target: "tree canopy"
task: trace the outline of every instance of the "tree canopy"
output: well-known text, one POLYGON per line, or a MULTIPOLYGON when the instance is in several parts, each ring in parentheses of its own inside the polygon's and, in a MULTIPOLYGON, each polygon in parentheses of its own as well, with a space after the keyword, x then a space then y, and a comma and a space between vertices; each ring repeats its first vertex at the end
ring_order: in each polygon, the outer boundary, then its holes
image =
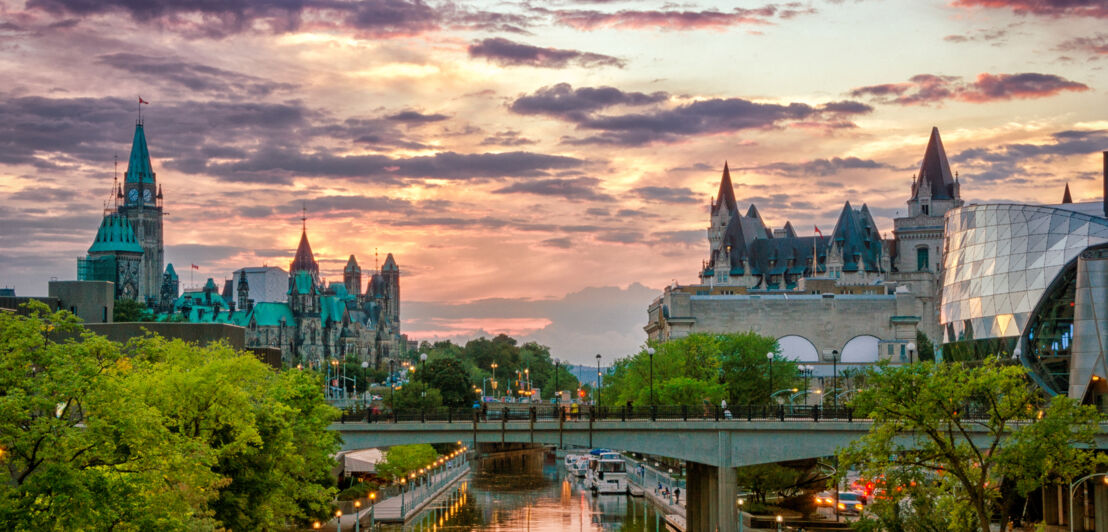
MULTIPOLYGON (((545 399, 553 398, 556 384, 562 390, 573 390, 579 386, 579 381, 569 370, 566 364, 555 364, 548 347, 531 341, 520 346, 515 339, 503 333, 491 339, 483 337, 471 340, 461 347, 449 341, 421 344, 419 351, 428 354, 426 371, 430 374, 439 370, 432 371, 432 365, 441 360, 451 360, 449 367, 467 377, 466 394, 475 387, 481 388, 484 395, 494 395, 493 380, 498 384, 495 389, 499 395, 516 394, 524 385, 524 376, 530 376, 530 387, 539 389, 545 399)), ((430 384, 442 392, 444 404, 455 404, 457 396, 465 394, 453 392, 462 390, 453 379, 436 378, 430 384)), ((417 379, 420 367, 417 362, 417 379)))
POLYGON ((1029 383, 1023 366, 1003 366, 989 360, 974 366, 957 363, 920 363, 903 366, 882 364, 867 374, 867 386, 858 391, 853 403, 857 416, 874 419, 871 431, 839 453, 840 472, 854 467, 869 479, 884 479, 884 496, 871 506, 873 528, 885 530, 905 530, 920 523, 930 523, 933 530, 988 531, 992 516, 1000 514, 1002 530, 1009 517, 998 504, 1010 493, 1025 494, 1051 480, 1068 482, 1093 470, 1103 458, 1078 444, 1091 444, 1098 429, 1099 416, 1093 406, 1082 406, 1062 395, 1046 402, 1038 388, 1029 383))
POLYGON ((10 477, 0 485, 0 528, 7 530, 153 530, 272 529, 305 525, 328 514, 334 490, 330 472, 339 437, 326 430, 335 412, 324 401, 317 377, 298 371, 275 373, 252 356, 219 344, 201 347, 154 337, 139 339, 123 346, 87 332, 68 312, 51 313, 43 304, 31 303, 29 318, 0 313, 0 442, 0 461, 10 477))

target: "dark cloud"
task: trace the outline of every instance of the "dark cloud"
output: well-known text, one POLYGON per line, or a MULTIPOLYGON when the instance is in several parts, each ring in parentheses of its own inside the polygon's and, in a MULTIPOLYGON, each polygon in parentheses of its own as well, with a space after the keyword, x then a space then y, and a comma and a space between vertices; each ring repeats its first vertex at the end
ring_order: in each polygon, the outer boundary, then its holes
POLYGON ((625 92, 613 87, 583 87, 575 89, 568 83, 560 83, 555 85, 541 88, 532 94, 519 97, 510 105, 510 110, 519 114, 552 116, 572 121, 585 121, 589 113, 602 109, 618 105, 639 106, 667 101, 669 95, 661 91, 649 94, 638 92, 625 92))
POLYGON ((700 245, 704 244, 707 239, 707 233, 703 230, 680 230, 676 231, 668 231, 656 232, 651 234, 652 240, 658 243, 667 244, 682 244, 687 246, 700 245))
POLYGON ((971 180, 990 181, 1009 181, 1029 176, 1029 171, 1025 169, 1026 163, 1036 160, 1050 161, 1055 157, 1077 156, 1100 152, 1108 145, 1108 130, 1083 131, 1079 130, 1068 130, 1052 133, 1050 142, 1037 144, 1014 143, 992 148, 973 148, 965 150, 952 157, 951 162, 972 166, 975 172, 964 172, 971 180))
POLYGON ((521 193, 564 198, 573 201, 614 201, 613 197, 600 191, 600 179, 588 177, 580 177, 569 179, 547 179, 517 182, 492 191, 496 194, 504 194, 521 193))
POLYGON ((302 208, 306 209, 314 217, 321 215, 325 216, 344 215, 374 212, 375 213, 402 213, 411 211, 414 205, 409 200, 377 196, 342 195, 324 196, 309 199, 290 202, 276 209, 275 213, 282 214, 300 213, 302 208))
POLYGON ((483 139, 480 144, 486 146, 519 146, 536 144, 537 141, 521 136, 520 131, 510 130, 505 130, 494 134, 483 139))
POLYGON ((958 77, 923 74, 913 76, 908 82, 873 85, 854 89, 849 93, 853 97, 870 97, 876 102, 900 105, 927 105, 951 100, 978 103, 1016 99, 1028 99, 1048 97, 1064 91, 1089 91, 1089 86, 1054 75, 1037 73, 997 74, 981 73, 973 82, 967 82, 958 77))
POLYGON ((554 238, 542 240, 539 244, 543 246, 561 249, 569 249, 573 247, 573 243, 571 239, 564 237, 560 238, 554 238))
POLYGON ((604 217, 610 216, 610 212, 609 209, 600 207, 594 207, 586 209, 585 213, 589 215, 604 217))
POLYGON ((1003 28, 986 28, 978 29, 968 34, 954 34, 945 36, 943 40, 948 42, 963 43, 976 41, 989 42, 995 46, 1000 45, 1006 42, 1010 29, 1008 26, 1003 28))
POLYGON ((1061 43, 1056 49, 1060 51, 1069 52, 1077 52, 1092 56, 1108 56, 1108 33, 1099 33, 1094 36, 1086 37, 1079 37, 1067 40, 1061 43))
MULTIPOLYGON (((203 267, 205 263, 222 261, 244 252, 244 248, 237 246, 196 244, 179 244, 175 245, 166 245, 166 262, 171 263, 175 262, 180 265, 197 264, 203 267)), ((177 268, 183 272, 182 268, 177 268)))
POLYGON ((957 6, 975 8, 1000 9, 1010 10, 1019 15, 1029 15, 1051 17, 1077 17, 1108 18, 1108 5, 1101 0, 956 0, 953 4, 957 6))
POLYGON ((128 53, 116 53, 98 56, 96 62, 133 74, 142 75, 145 79, 179 85, 193 92, 207 92, 215 96, 235 96, 246 95, 256 97, 266 96, 276 91, 295 89, 296 85, 271 81, 260 78, 187 61, 172 57, 159 57, 128 53))
POLYGON ((57 188, 45 186, 31 186, 22 189, 10 195, 8 199, 15 200, 21 200, 33 202, 44 203, 48 202, 53 203, 69 201, 80 196, 75 188, 57 188))
POLYGON ((449 119, 447 115, 437 113, 431 114, 425 114, 418 111, 411 110, 408 110, 397 113, 385 117, 390 120, 412 124, 432 123, 449 119))
MULTIPOLYGON (((608 144, 632 146, 661 142, 674 142, 693 135, 728 133, 748 129, 779 127, 782 123, 794 122, 812 126, 829 125, 833 127, 852 126, 849 122, 842 122, 841 117, 847 114, 845 102, 836 102, 832 111, 802 103, 779 104, 759 103, 737 98, 698 101, 672 108, 642 113, 619 115, 596 115, 578 122, 578 129, 597 130, 600 134, 581 139, 565 139, 568 144, 608 144)), ((856 106, 864 112, 868 112, 869 106, 856 106)))
POLYGON ((643 186, 633 189, 632 193, 644 200, 654 202, 680 204, 693 204, 701 202, 695 196, 692 190, 686 187, 643 186))
POLYGON ((801 14, 814 13, 814 9, 803 7, 798 4, 789 4, 783 9, 779 6, 770 4, 757 8, 735 8, 730 11, 710 10, 697 11, 664 9, 656 10, 622 10, 614 12, 605 12, 597 10, 566 10, 546 11, 554 16, 556 22, 580 30, 587 31, 606 28, 627 29, 657 29, 675 31, 685 31, 707 29, 723 30, 734 26, 751 25, 767 25, 773 23, 774 18, 789 19, 801 14))
POLYGON ((868 159, 862 159, 855 157, 847 157, 843 158, 835 157, 830 159, 815 159, 799 163, 778 162, 752 167, 745 167, 744 170, 753 170, 788 176, 827 176, 834 175, 843 170, 858 169, 887 169, 892 167, 887 164, 868 159))
POLYGON ((643 234, 635 231, 611 231, 598 234, 595 238, 599 241, 604 242, 626 244, 643 243, 643 234))
POLYGON ((539 47, 516 42, 501 38, 489 38, 471 44, 468 49, 469 57, 480 57, 503 66, 529 66, 545 68, 565 68, 571 65, 586 67, 608 66, 623 67, 625 63, 616 57, 600 54, 575 50, 539 47))

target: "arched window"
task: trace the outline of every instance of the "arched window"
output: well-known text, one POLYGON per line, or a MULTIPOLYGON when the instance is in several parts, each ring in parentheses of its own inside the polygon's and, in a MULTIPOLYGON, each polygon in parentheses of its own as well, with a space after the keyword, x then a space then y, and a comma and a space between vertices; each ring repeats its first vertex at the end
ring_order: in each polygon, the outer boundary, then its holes
POLYGON ((846 363, 869 363, 876 362, 878 358, 878 350, 879 340, 876 336, 862 335, 854 338, 847 342, 844 346, 841 353, 840 361, 846 363))
POLYGON ((808 340, 802 336, 792 335, 788 335, 778 339, 778 344, 780 348, 782 357, 789 360, 800 362, 819 362, 818 352, 815 346, 808 340))

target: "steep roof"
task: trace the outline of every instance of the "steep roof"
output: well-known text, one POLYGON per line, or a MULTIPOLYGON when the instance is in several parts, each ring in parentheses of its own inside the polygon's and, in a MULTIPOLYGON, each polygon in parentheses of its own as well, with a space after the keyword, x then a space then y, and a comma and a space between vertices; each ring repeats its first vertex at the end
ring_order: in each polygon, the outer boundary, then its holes
POLYGON ((116 213, 111 213, 103 217, 92 246, 88 249, 88 253, 105 253, 122 252, 143 254, 143 249, 137 241, 134 230, 127 218, 116 213))
POLYGON ((843 271, 850 272, 862 270, 867 271, 878 271, 880 266, 879 262, 882 252, 883 243, 874 221, 866 205, 857 210, 853 209, 849 202, 845 202, 831 237, 841 250, 843 262, 843 271))
POLYGON ((306 228, 302 234, 295 257, 290 266, 290 273, 306 271, 318 276, 319 270, 318 263, 316 262, 306 234, 306 228))
POLYGON ((382 267, 382 271, 392 271, 399 272, 398 266, 392 254, 388 253, 385 261, 382 267))
POLYGON ((309 271, 298 271, 292 275, 292 282, 290 288, 289 295, 294 293, 299 294, 310 294, 315 286, 314 278, 309 271))
POLYGON ((1065 188, 1064 193, 1062 201, 1063 204, 1069 204, 1073 203, 1072 198, 1069 187, 1067 182, 1065 188))
POLYGON ((361 270, 354 255, 351 254, 345 267, 344 268, 344 272, 360 272, 361 270))
POLYGON ((155 176, 152 167, 149 153, 142 123, 137 123, 136 126, 127 169, 125 175, 125 182, 130 183, 155 183, 155 176))
POLYGON ((171 263, 167 263, 166 268, 164 274, 168 276, 170 279, 177 280, 179 276, 177 275, 173 266, 171 263))
POLYGON ((913 199, 917 199, 925 179, 929 183, 931 192, 931 199, 954 199, 954 178, 950 170, 946 154, 937 127, 933 127, 916 182, 913 188, 913 199))
POLYGON ((721 206, 726 205, 728 212, 737 213, 737 204, 727 162, 725 162, 725 166, 723 172, 719 188, 714 202, 712 206, 712 215, 717 214, 721 206))
POLYGON ((282 317, 285 321, 285 324, 290 326, 295 324, 295 318, 290 308, 287 303, 265 302, 255 304, 246 323, 248 323, 252 320, 259 326, 280 326, 282 317))

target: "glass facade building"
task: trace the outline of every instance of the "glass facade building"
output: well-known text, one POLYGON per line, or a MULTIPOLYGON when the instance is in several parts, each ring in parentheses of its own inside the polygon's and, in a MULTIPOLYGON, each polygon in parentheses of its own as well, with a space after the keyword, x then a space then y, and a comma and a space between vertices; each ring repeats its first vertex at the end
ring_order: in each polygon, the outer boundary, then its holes
POLYGON ((1101 202, 1053 205, 1001 204, 968 205, 952 211, 946 217, 943 283, 940 315, 945 357, 956 351, 955 347, 976 346, 977 356, 1018 357, 1031 371, 1032 376, 1049 394, 1068 393, 1074 333, 1074 323, 1078 257, 1090 247, 1108 243, 1108 222, 1101 202))

